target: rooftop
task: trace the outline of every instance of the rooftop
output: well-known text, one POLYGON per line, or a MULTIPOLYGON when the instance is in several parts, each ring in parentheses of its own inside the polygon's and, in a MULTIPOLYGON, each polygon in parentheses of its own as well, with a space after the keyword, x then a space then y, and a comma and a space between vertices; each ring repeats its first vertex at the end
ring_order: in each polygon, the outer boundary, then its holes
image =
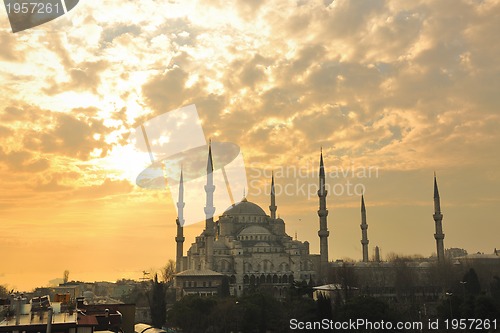
POLYGON ((212 270, 206 269, 197 270, 193 269, 188 269, 190 270, 187 270, 177 273, 176 276, 223 276, 223 274, 216 272, 212 270))
MULTIPOLYGON (((16 318, 15 316, 8 320, 6 318, 0 322, 0 327, 15 326, 41 325, 47 325, 48 316, 45 311, 42 318, 37 314, 23 314, 19 315, 19 324, 16 324, 16 318)), ((64 313, 53 313, 52 324, 77 324, 77 313, 70 314, 66 312, 64 313)))

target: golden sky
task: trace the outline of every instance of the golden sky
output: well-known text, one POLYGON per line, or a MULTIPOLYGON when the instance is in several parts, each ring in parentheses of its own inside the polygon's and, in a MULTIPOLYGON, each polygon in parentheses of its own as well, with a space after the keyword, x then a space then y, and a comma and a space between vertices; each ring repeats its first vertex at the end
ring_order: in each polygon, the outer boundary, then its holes
MULTIPOLYGON (((499 244, 500 126, 500 45, 498 41, 500 2, 492 0, 338 1, 276 0, 97 1, 83 0, 71 12, 42 26, 12 34, 5 10, 0 14, 0 255, 0 283, 23 290, 46 285, 69 269, 70 279, 91 281, 142 277, 142 270, 158 268, 175 256, 175 206, 168 190, 147 191, 136 186, 134 179, 143 168, 125 142, 129 131, 143 121, 185 105, 196 104, 206 137, 240 145, 249 178, 248 198, 267 210, 270 169, 276 171, 276 183, 284 189, 277 197, 278 213, 285 221, 288 234, 310 241, 313 254, 319 252, 317 198, 301 192, 300 186, 316 185, 319 150, 322 145, 330 190, 328 198, 330 259, 361 258, 359 195, 347 193, 348 183, 364 187, 369 228, 370 250, 377 244, 384 255, 393 252, 429 256, 435 249, 433 211, 433 171, 437 172, 444 216, 445 247, 461 247, 471 252, 492 252, 499 244), (356 172, 376 170, 370 177, 356 172)), ((204 225, 200 223, 185 228, 185 252, 204 225)))

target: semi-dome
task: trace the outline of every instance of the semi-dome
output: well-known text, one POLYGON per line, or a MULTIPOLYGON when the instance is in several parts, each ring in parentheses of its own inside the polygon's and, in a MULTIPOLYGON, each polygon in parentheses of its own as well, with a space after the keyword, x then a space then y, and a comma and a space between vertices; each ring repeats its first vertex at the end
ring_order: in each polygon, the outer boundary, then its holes
POLYGON ((266 214, 264 210, 256 204, 248 201, 247 201, 245 197, 242 201, 236 204, 229 207, 223 214, 223 215, 230 216, 249 215, 254 216, 266 216, 266 214))
POLYGON ((219 240, 218 240, 214 242, 213 247, 215 249, 227 249, 227 247, 223 241, 219 240))
POLYGON ((242 230, 239 234, 240 236, 251 235, 270 235, 271 233, 269 230, 261 226, 256 225, 252 225, 252 226, 246 228, 242 230))

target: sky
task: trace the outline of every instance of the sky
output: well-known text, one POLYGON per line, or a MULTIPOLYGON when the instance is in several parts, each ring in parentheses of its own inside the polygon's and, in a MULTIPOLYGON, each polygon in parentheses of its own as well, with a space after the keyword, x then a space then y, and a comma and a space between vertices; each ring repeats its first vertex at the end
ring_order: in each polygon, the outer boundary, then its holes
MULTIPOLYGON (((149 119, 187 105, 196 105, 205 138, 239 145, 248 178, 247 198, 268 211, 270 174, 275 171, 278 213, 285 221, 287 234, 311 244, 311 253, 319 253, 316 187, 320 148, 323 152, 329 189, 328 198, 329 258, 361 260, 360 193, 365 191, 370 255, 377 244, 385 257, 391 253, 428 256, 435 252, 433 209, 433 172, 437 174, 441 197, 445 248, 458 247, 474 252, 491 253, 499 247, 500 159, 500 45, 498 41, 500 1, 484 0, 346 1, 234 0, 104 1, 82 0, 68 14, 37 27, 13 34, 5 11, 0 11, 0 283, 21 291, 48 285, 68 270, 70 280, 99 281, 142 277, 142 270, 155 271, 175 257, 175 200, 168 189, 146 190, 136 185, 135 178, 147 165, 127 143, 130 131, 149 119)), ((203 229, 204 222, 186 226, 184 251, 203 229)))

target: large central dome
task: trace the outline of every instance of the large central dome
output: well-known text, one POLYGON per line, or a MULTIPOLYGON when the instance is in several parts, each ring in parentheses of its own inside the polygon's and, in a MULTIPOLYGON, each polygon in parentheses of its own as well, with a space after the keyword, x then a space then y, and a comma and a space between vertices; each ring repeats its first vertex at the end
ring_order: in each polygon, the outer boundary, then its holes
POLYGON ((256 204, 248 201, 245 197, 242 201, 236 204, 229 207, 222 215, 231 216, 247 215, 258 216, 266 216, 266 214, 264 210, 256 204))

